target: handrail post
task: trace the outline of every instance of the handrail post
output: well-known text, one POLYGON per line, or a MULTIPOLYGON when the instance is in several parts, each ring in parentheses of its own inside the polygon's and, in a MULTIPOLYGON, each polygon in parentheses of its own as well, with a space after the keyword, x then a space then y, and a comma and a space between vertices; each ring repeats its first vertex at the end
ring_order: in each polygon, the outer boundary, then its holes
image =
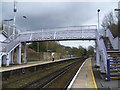
POLYGON ((110 81, 110 61, 111 60, 107 59, 107 81, 110 81))

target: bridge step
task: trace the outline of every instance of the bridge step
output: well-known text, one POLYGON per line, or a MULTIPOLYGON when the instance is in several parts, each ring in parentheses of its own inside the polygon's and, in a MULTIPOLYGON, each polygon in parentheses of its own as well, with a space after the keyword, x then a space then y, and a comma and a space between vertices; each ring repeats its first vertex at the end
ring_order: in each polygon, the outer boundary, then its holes
POLYGON ((116 68, 120 69, 120 66, 113 66, 115 67, 112 66, 110 67, 111 69, 116 68))
POLYGON ((112 73, 109 75, 113 76, 120 77, 120 73, 112 73))
POLYGON ((110 57, 115 57, 115 58, 119 56, 120 56, 119 54, 117 55, 118 54, 114 55, 108 55, 108 59, 110 57))
POLYGON ((117 53, 120 55, 120 51, 107 51, 107 53, 114 53, 112 54, 117 53))
POLYGON ((102 38, 104 39, 105 47, 107 48, 106 51, 107 49, 108 58, 110 61, 110 78, 113 79, 120 79, 120 53, 119 49, 113 49, 112 45, 108 37, 106 37, 102 38))
POLYGON ((120 79, 120 77, 109 77, 112 79, 120 79))
POLYGON ((120 79, 120 51, 117 51, 117 49, 112 50, 114 51, 107 51, 108 55, 108 59, 110 60, 110 78, 113 79, 120 79))
MULTIPOLYGON (((115 66, 116 64, 112 64, 110 65, 115 66)), ((120 65, 120 63, 119 63, 116 65, 120 65)))
POLYGON ((119 55, 120 55, 120 52, 118 51, 114 51, 110 52, 112 51, 107 51, 108 55, 116 55, 114 54, 119 55))
POLYGON ((111 73, 118 72, 120 70, 110 70, 111 73))
POLYGON ((112 58, 107 58, 112 61, 113 60, 118 60, 119 62, 120 58, 120 57, 116 57, 112 58))
POLYGON ((119 49, 105 49, 108 51, 119 51, 119 49))

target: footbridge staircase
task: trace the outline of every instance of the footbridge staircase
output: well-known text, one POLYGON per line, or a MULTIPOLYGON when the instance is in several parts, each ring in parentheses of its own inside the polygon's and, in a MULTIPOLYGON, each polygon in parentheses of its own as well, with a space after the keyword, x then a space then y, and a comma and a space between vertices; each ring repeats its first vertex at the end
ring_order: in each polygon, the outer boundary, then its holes
POLYGON ((119 77, 120 69, 120 49, 119 47, 120 43, 117 42, 120 40, 120 38, 118 37, 114 38, 109 30, 104 30, 104 33, 102 34, 98 31, 96 26, 94 25, 90 25, 88 26, 72 26, 66 27, 52 28, 48 28, 37 30, 35 30, 20 32, 21 31, 14 28, 9 29, 5 29, 1 31, 0 32, 0 67, 2 67, 2 65, 9 66, 10 64, 14 64, 14 52, 16 49, 17 57, 17 63, 20 64, 21 64, 21 50, 22 44, 24 47, 24 63, 27 63, 26 54, 26 43, 29 42, 48 41, 52 41, 71 40, 94 40, 96 43, 96 61, 96 65, 100 67, 100 71, 106 73, 106 76, 107 80, 110 80, 110 78, 115 78, 116 76, 119 77), (16 32, 13 34, 11 33, 16 32))

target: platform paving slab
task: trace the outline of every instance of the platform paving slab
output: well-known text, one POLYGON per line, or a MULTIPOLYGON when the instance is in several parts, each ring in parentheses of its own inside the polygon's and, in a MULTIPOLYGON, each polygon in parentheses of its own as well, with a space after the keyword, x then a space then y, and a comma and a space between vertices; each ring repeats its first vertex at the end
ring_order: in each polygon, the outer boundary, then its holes
POLYGON ((92 58, 88 58, 85 62, 83 66, 82 66, 80 71, 79 72, 77 76, 73 82, 72 87, 71 85, 71 90, 73 89, 74 90, 75 88, 79 89, 83 89, 87 88, 91 89, 89 88, 93 89, 97 88, 94 77, 92 70, 91 59, 92 58))

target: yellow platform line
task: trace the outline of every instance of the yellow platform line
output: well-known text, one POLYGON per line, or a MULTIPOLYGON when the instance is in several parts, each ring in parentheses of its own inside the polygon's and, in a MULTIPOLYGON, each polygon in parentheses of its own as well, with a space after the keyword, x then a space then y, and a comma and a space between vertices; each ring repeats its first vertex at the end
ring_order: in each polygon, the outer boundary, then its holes
POLYGON ((95 86, 96 90, 98 90, 98 89, 95 79, 92 69, 92 64, 90 63, 91 70, 93 82, 94 84, 94 88, 95 86))

